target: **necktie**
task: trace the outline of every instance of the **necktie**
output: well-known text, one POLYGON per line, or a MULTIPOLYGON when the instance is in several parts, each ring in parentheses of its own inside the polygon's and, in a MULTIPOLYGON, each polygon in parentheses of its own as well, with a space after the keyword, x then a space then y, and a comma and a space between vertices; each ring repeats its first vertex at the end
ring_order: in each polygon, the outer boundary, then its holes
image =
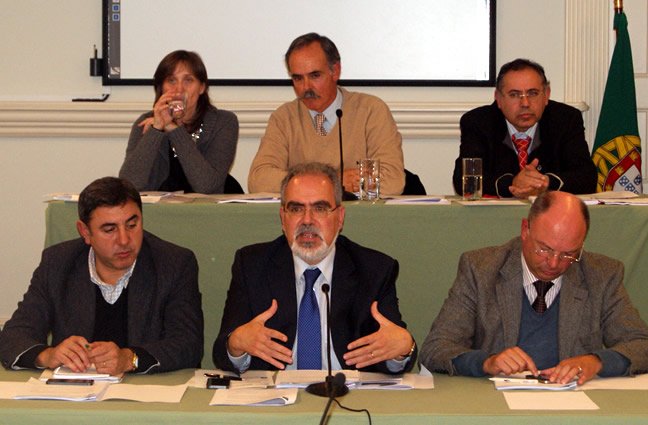
POLYGON ((512 136, 512 140, 517 150, 519 167, 521 171, 527 163, 528 157, 528 149, 530 142, 530 138, 526 134, 522 133, 517 133, 512 136))
POLYGON ((537 296, 535 300, 532 305, 535 311, 539 313, 544 313, 548 308, 546 303, 545 296, 553 284, 553 282, 542 281, 538 280, 533 283, 535 287, 537 292, 537 296))
POLYGON ((305 285, 305 290, 299 307, 298 326, 297 369, 314 369, 319 370, 322 368, 321 357, 321 333, 319 307, 313 288, 314 284, 321 272, 318 268, 313 269, 308 269, 304 271, 305 285))
POLYGON ((327 133, 323 125, 325 120, 325 116, 321 113, 319 113, 315 116, 315 120, 316 132, 319 136, 325 136, 328 134, 327 133))

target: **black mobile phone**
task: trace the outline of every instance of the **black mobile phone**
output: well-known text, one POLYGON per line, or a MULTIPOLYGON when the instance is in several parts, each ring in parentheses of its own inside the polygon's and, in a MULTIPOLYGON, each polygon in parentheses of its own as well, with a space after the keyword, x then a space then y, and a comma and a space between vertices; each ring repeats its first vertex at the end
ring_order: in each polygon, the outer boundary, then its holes
POLYGON ((72 385, 89 386, 94 384, 94 380, 90 379, 61 379, 51 378, 46 380, 46 384, 51 385, 72 385))
POLYGON ((230 383, 230 379, 225 377, 224 379, 223 377, 219 378, 212 377, 207 379, 206 389, 225 389, 229 388, 230 383))
POLYGON ((548 376, 544 375, 526 375, 526 379, 534 379, 538 380, 539 383, 547 383, 545 384, 551 383, 548 376))

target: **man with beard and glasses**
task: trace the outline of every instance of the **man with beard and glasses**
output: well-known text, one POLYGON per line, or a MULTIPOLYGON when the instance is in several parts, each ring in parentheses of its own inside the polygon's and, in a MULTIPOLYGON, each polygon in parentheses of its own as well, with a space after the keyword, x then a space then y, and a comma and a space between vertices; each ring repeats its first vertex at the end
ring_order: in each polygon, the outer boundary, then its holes
POLYGON ((326 303, 322 288, 325 284, 330 287, 331 305, 330 310, 332 334, 332 369, 353 368, 391 373, 410 371, 416 359, 416 345, 400 316, 395 284, 398 273, 397 261, 381 253, 361 246, 340 235, 346 213, 341 203, 341 190, 337 173, 332 167, 319 163, 306 163, 291 168, 281 184, 281 203, 280 216, 284 235, 273 241, 244 247, 237 252, 232 268, 232 278, 219 333, 213 348, 213 359, 218 368, 242 372, 249 369, 327 369, 326 348, 326 303), (307 317, 307 311, 315 315, 307 317))
POLYGON ((359 178, 356 161, 366 158, 379 159, 381 163, 381 193, 387 195, 400 195, 404 190, 405 178, 401 136, 388 106, 380 99, 371 95, 348 91, 338 86, 341 70, 340 55, 334 43, 328 38, 315 33, 308 33, 294 40, 285 54, 285 63, 298 99, 284 104, 272 114, 256 155, 251 165, 248 180, 248 192, 278 192, 282 180, 290 167, 301 163, 315 161, 326 163, 336 168, 340 167, 339 122, 336 111, 342 110, 343 158, 345 166, 343 180, 346 191, 359 192, 359 178))

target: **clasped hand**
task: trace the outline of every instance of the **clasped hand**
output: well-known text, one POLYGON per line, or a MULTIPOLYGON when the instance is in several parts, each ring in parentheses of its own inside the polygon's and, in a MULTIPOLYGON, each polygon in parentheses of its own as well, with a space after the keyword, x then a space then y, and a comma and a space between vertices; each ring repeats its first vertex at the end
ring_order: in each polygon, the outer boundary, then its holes
POLYGON ((153 117, 150 117, 143 120, 137 125, 143 128, 142 130, 143 134, 147 132, 152 126, 163 131, 170 131, 178 127, 178 123, 176 123, 171 115, 168 103, 173 96, 174 95, 169 92, 162 94, 153 107, 153 117))
POLYGON ((528 163, 514 178, 512 184, 509 188, 511 194, 517 198, 524 199, 528 198, 530 196, 536 196, 544 192, 548 189, 549 181, 549 177, 543 174, 538 169, 539 161, 536 157, 532 162, 528 163))
POLYGON ((56 368, 60 366, 64 366, 75 372, 84 372, 94 364, 97 372, 115 375, 128 371, 132 368, 132 360, 133 353, 129 348, 120 349, 115 343, 102 341, 91 343, 81 336, 70 336, 55 347, 48 347, 39 354, 36 360, 36 366, 52 369, 56 368))

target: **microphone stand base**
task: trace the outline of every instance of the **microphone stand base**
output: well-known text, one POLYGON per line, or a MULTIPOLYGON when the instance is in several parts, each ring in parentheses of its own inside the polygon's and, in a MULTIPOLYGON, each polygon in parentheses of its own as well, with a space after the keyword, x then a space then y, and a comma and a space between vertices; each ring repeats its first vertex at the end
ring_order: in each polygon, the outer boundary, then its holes
POLYGON ((308 393, 322 397, 328 397, 333 398, 340 397, 345 395, 350 391, 346 385, 337 386, 333 386, 331 381, 309 384, 305 389, 308 393))

